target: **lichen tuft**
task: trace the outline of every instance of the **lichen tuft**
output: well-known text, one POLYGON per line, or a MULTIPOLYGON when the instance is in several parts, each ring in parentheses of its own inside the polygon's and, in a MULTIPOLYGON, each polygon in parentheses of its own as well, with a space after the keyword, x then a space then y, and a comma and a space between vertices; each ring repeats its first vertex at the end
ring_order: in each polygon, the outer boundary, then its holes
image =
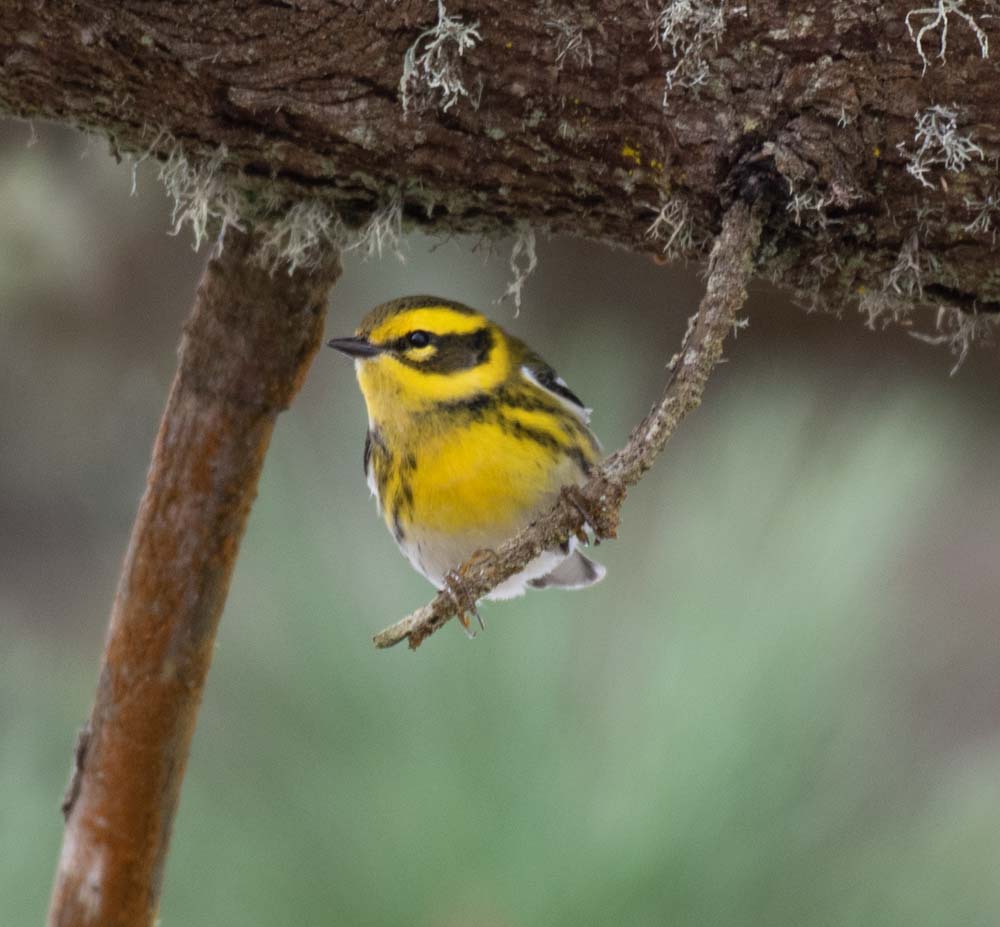
POLYGON ((458 17, 449 15, 442 0, 437 0, 438 18, 434 26, 420 34, 405 54, 402 74, 399 85, 400 97, 404 113, 409 111, 418 97, 437 98, 441 109, 446 112, 456 104, 461 97, 467 97, 478 109, 478 100, 465 85, 461 71, 460 59, 481 40, 478 21, 467 25, 458 17))

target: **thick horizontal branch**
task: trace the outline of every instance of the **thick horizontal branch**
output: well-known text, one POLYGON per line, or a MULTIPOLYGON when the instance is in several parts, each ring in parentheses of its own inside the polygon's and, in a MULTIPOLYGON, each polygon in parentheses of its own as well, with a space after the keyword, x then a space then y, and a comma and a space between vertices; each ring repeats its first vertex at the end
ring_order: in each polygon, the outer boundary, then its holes
MULTIPOLYGON (((460 569, 468 595, 477 600, 518 572, 543 551, 554 548, 585 528, 585 520, 598 537, 615 537, 620 510, 628 487, 634 484, 648 471, 683 417, 699 406, 707 380, 722 356, 724 338, 737 322, 737 314, 744 304, 761 232, 760 217, 741 201, 730 207, 710 255, 707 289, 678 354, 671 360, 671 373, 661 400, 632 432, 625 446, 605 459, 591 475, 575 501, 564 494, 554 507, 494 552, 474 557, 460 569)), ((412 649, 460 612, 460 605, 450 591, 441 590, 431 603, 373 637, 376 648, 388 648, 407 638, 412 649)))
POLYGON ((159 0, 83 3, 76 0, 6 0, 0 6, 0 110, 23 117, 61 120, 106 134, 117 152, 171 159, 171 167, 211 168, 242 196, 241 208, 287 210, 308 196, 355 226, 390 202, 399 204, 407 220, 433 231, 501 233, 521 221, 549 231, 610 241, 634 250, 702 260, 723 213, 718 183, 749 158, 771 177, 772 211, 759 261, 760 273, 801 291, 803 300, 839 308, 862 297, 871 315, 890 319, 915 302, 994 312, 1000 305, 993 236, 1000 221, 1000 187, 994 166, 1000 151, 996 25, 980 3, 924 5, 905 0, 817 5, 811 0, 761 0, 752 4, 603 1, 593 4, 540 4, 533 0, 458 0, 445 4, 450 32, 440 30, 442 9, 432 0, 360 4, 341 0, 171 2, 159 0), (954 112, 954 120, 928 121, 941 105, 954 112), (920 250, 903 252, 917 231, 920 250))

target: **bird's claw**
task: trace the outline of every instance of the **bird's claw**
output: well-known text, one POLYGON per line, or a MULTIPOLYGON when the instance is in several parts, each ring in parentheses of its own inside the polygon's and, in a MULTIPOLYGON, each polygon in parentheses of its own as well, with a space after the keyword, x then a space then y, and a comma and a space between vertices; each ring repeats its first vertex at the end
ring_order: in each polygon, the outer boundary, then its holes
POLYGON ((593 537, 593 543, 598 546, 603 537, 612 536, 600 528, 604 519, 578 485, 563 486, 561 494, 581 515, 583 522, 574 533, 579 542, 586 545, 590 543, 589 529, 593 537))
POLYGON ((444 586, 450 596, 455 603, 458 610, 457 617, 467 636, 471 639, 476 638, 476 633, 472 628, 469 613, 475 616, 481 630, 485 630, 486 625, 478 610, 476 600, 469 591, 463 575, 464 569, 462 571, 450 570, 444 575, 444 586))

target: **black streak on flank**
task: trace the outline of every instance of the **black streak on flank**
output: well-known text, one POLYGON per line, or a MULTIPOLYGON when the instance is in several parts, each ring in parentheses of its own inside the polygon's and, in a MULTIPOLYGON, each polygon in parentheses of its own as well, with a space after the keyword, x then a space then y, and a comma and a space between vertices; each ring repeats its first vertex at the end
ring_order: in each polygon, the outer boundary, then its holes
POLYGON ((491 393, 483 393, 468 399, 440 405, 435 409, 435 414, 446 412, 461 416, 468 422, 496 421, 506 432, 525 440, 531 440, 554 453, 565 453, 576 461, 584 473, 590 473, 592 464, 578 445, 578 441, 582 438, 592 450, 595 457, 599 456, 600 448, 591 432, 579 423, 576 417, 555 400, 520 390, 505 389, 491 393), (564 443, 550 434, 504 417, 502 410, 506 408, 527 411, 545 411, 554 416, 568 441, 564 443))
POLYGON ((497 420, 503 430, 523 440, 529 440, 545 448, 555 454, 570 450, 549 433, 527 426, 521 423, 507 418, 501 415, 497 420))
POLYGON ((484 418, 488 412, 499 406, 527 411, 545 411, 566 422, 575 425, 577 419, 557 401, 543 394, 534 393, 519 389, 502 388, 492 393, 481 393, 471 398, 443 404, 438 407, 441 411, 464 412, 478 420, 484 418))
POLYGON ((590 473, 591 465, 580 447, 574 443, 564 444, 552 435, 543 431, 506 418, 501 415, 498 419, 499 423, 504 430, 520 439, 532 441, 548 450, 554 455, 565 454, 574 460, 585 474, 590 473))
POLYGON ((405 458, 398 474, 398 484, 392 502, 392 511, 393 533, 398 544, 404 540, 405 534, 402 525, 401 516, 407 514, 412 516, 414 501, 412 486, 408 476, 413 472, 408 466, 411 460, 415 463, 414 457, 411 453, 405 458))
POLYGON ((578 447, 573 446, 568 449, 569 454, 579 466, 584 474, 589 476, 592 469, 592 464, 578 447))
POLYGON ((389 483, 393 469, 394 463, 392 456, 388 450, 378 429, 374 427, 367 432, 364 453, 364 464, 366 479, 373 475, 380 506, 384 509, 386 503, 385 496, 386 488, 389 483))
POLYGON ((391 456, 378 429, 373 427, 366 432, 363 461, 364 471, 367 477, 373 461, 373 455, 377 458, 375 462, 376 477, 380 478, 387 471, 391 461, 391 456))
MULTIPOLYGON (((397 542, 400 543, 404 540, 405 534, 402 525, 401 516, 405 503, 403 493, 397 492, 393 500, 392 512, 393 534, 397 542)), ((412 504, 412 493, 410 500, 412 504)))

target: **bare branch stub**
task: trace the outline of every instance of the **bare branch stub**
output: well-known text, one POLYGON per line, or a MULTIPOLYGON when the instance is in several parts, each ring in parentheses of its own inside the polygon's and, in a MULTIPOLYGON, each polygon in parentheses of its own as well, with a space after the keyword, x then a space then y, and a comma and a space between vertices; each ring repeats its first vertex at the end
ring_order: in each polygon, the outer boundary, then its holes
MULTIPOLYGON (((584 528, 586 510, 597 538, 616 537, 620 510, 628 487, 634 484, 648 471, 683 417, 699 405, 708 378, 722 356, 723 343, 744 303, 761 232, 760 217, 741 201, 729 208, 710 255, 707 289, 678 354, 671 361, 671 373, 661 400, 632 432, 627 443, 599 465, 577 495, 581 505, 563 495, 554 507, 489 556, 476 555, 460 569, 467 589, 476 600, 519 571, 544 550, 552 548, 584 528)), ((442 591, 427 605, 374 636, 375 647, 383 649, 408 639, 411 650, 457 614, 458 605, 448 591, 442 591)))
POLYGON ((328 293, 340 272, 336 252, 311 271, 269 274, 258 261, 260 238, 229 229, 220 255, 208 263, 184 332, 177 372, 155 444, 147 485, 134 526, 113 608, 95 703, 76 754, 72 781, 64 805, 66 828, 48 919, 51 926, 99 924, 103 927, 144 927, 155 922, 168 844, 195 721, 230 578, 276 417, 291 402, 320 343, 328 293))

